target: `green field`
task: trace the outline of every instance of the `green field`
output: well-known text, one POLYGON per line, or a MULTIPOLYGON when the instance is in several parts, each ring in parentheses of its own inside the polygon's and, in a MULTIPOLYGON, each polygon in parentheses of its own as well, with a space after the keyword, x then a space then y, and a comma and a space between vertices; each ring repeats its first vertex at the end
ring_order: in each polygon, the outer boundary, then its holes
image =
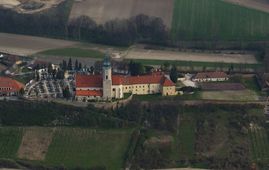
POLYGON ((19 147, 21 142, 22 132, 22 128, 15 128, 10 127, 6 128, 0 128, 0 158, 4 158, 15 159, 16 157, 17 151, 19 147))
POLYGON ((51 165, 63 165, 66 167, 81 167, 85 168, 94 167, 106 167, 107 169, 116 170, 120 169, 123 165, 124 156, 129 142, 131 130, 97 130, 89 129, 67 128, 59 128, 56 132, 52 142, 47 153, 45 163, 51 165))
POLYGON ((269 139, 267 135, 266 130, 262 127, 257 126, 257 124, 253 124, 253 128, 250 128, 249 133, 249 137, 251 145, 250 152, 251 150, 252 160, 252 161, 265 163, 268 164, 269 164, 269 151, 268 153, 269 147, 269 139))
POLYGON ((81 57, 98 58, 103 58, 104 56, 104 54, 96 50, 85 49, 79 48, 64 48, 60 49, 54 49, 45 51, 38 53, 38 54, 50 56, 56 56, 73 57, 81 57))
POLYGON ((172 37, 176 40, 268 40, 269 36, 269 14, 255 10, 228 3, 218 0, 175 0, 174 8, 174 12, 172 26, 172 37))
POLYGON ((195 155, 195 128, 194 121, 192 120, 182 120, 179 127, 178 132, 178 134, 176 134, 175 141, 176 148, 174 150, 174 155, 175 159, 184 159, 186 158, 193 159, 195 155))

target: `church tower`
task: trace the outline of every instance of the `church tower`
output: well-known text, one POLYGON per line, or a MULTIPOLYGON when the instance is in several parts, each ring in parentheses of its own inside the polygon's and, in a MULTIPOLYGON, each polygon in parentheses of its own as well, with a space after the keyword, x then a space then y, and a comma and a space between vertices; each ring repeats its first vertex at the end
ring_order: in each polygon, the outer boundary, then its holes
POLYGON ((112 98, 112 70, 111 65, 110 58, 108 54, 107 53, 103 62, 103 99, 106 100, 111 100, 112 98))

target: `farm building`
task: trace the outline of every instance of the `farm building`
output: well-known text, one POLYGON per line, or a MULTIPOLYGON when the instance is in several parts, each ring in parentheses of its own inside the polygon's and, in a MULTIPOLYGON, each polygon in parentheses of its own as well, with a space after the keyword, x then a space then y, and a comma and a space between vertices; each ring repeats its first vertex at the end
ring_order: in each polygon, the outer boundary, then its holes
POLYGON ((148 75, 137 76, 121 75, 113 75, 110 61, 107 56, 103 63, 103 75, 86 75, 76 74, 76 100, 80 101, 99 100, 103 100, 120 99, 124 97, 124 94, 130 93, 131 94, 143 95, 160 93, 164 96, 173 95, 177 95, 175 84, 162 73, 155 73, 148 75))
POLYGON ((193 81, 198 82, 212 82, 221 81, 225 81, 229 80, 229 79, 228 75, 224 72, 204 72, 200 73, 196 74, 196 75, 193 79, 193 81))
POLYGON ((7 77, 0 77, 0 96, 16 96, 18 95, 20 90, 24 88, 24 85, 17 81, 7 77))

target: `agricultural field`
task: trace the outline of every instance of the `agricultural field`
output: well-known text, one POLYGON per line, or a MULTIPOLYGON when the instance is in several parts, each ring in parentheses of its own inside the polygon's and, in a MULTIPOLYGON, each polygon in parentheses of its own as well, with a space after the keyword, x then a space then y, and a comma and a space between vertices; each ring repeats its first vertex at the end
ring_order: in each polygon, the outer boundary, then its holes
POLYGON ((44 160, 45 157, 49 146, 52 140, 55 129, 51 128, 43 128, 36 127, 32 128, 24 128, 23 130, 23 134, 22 141, 17 154, 18 156, 18 158, 28 160, 44 160))
POLYGON ((267 40, 269 37, 269 32, 268 28, 269 24, 269 14, 265 12, 260 11, 225 2, 218 0, 175 0, 172 27, 172 36, 174 40, 267 40))
POLYGON ((129 142, 131 130, 101 130, 70 128, 59 128, 55 133, 55 135, 47 153, 45 161, 47 164, 54 165, 64 165, 67 167, 73 167, 77 165, 84 168, 91 167, 104 167, 115 170, 120 169, 123 165, 123 161, 126 150, 129 142))
POLYGON ((224 1, 236 4, 238 5, 248 7, 246 8, 251 8, 266 12, 269 12, 269 2, 266 0, 224 0, 224 1))
POLYGON ((9 127, 7 128, 0 127, 0 159, 6 158, 11 159, 15 159, 17 156, 17 151, 19 148, 21 142, 22 134, 22 128, 9 127))
POLYGON ((37 164, 48 166, 62 166, 70 168, 80 167, 84 168, 105 167, 114 170, 118 170, 123 166, 124 160, 124 156, 127 150, 132 130, 130 129, 119 129, 107 130, 95 129, 73 128, 54 128, 32 127, 23 127, 25 128, 14 127, 10 128, 6 127, 2 127, 0 130, 0 159, 11 159, 16 160, 20 159, 28 161, 33 161, 37 164))
POLYGON ((251 147, 250 149, 252 157, 252 160, 259 163, 260 162, 264 163, 269 164, 269 152, 268 154, 269 146, 269 140, 267 132, 265 128, 261 126, 260 126, 256 123, 254 122, 250 124, 248 135, 249 133, 249 139, 251 143, 251 147))
POLYGON ((76 18, 83 15, 88 16, 92 19, 99 24, 102 24, 108 21, 116 19, 129 19, 129 18, 140 14, 144 14, 149 16, 153 16, 162 18, 165 24, 169 27, 171 26, 173 13, 173 0, 164 0, 166 1, 160 0, 84 0, 82 1, 75 1, 71 10, 70 19, 76 18))
POLYGON ((202 91, 201 94, 201 98, 207 100, 221 100, 238 101, 258 101, 259 97, 256 93, 255 91, 249 90, 235 90, 237 91, 231 90, 224 90, 222 91, 202 91))

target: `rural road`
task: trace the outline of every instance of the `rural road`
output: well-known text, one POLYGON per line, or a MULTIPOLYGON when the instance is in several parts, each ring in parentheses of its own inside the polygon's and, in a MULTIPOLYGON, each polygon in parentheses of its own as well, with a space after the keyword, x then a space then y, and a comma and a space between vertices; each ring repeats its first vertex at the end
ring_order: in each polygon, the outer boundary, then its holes
POLYGON ((44 38, 32 36, 18 35, 16 34, 0 33, 0 52, 2 52, 17 55, 25 55, 25 56, 34 54, 35 53, 50 49, 61 48, 62 48, 74 45, 78 43, 79 42, 72 41, 60 40, 58 39, 44 38))

